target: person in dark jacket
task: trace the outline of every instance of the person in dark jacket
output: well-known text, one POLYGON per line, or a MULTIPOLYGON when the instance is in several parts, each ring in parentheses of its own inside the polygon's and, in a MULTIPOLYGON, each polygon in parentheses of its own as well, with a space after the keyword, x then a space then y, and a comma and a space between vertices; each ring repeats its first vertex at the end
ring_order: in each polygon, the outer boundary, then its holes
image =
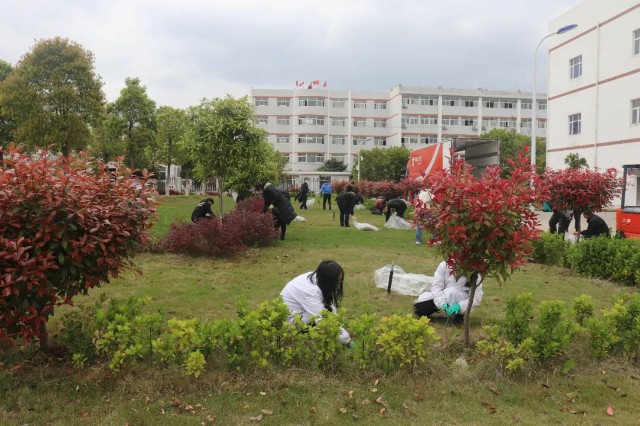
MULTIPOLYGON (((569 226, 573 216, 573 212, 570 210, 559 210, 554 208, 553 213, 549 221, 549 231, 553 234, 557 233, 564 236, 565 233, 569 231, 569 226)), ((580 230, 576 228, 576 232, 580 230)))
POLYGON ((300 190, 296 198, 301 204, 299 209, 308 209, 307 205, 307 201, 309 192, 308 179, 305 179, 301 186, 300 190))
POLYGON ((272 212, 275 218, 274 223, 277 229, 280 228, 280 239, 284 240, 286 232, 286 228, 294 219, 297 216, 289 200, 283 191, 280 190, 269 183, 265 183, 263 190, 264 205, 263 210, 264 214, 268 211, 270 206, 273 206, 272 212))
POLYGON ((392 209, 395 211, 398 217, 402 218, 404 213, 407 208, 407 202, 402 199, 396 198, 398 199, 393 199, 387 202, 386 205, 385 222, 388 221, 392 213, 392 209))
POLYGON ((193 211, 191 217, 191 221, 194 223, 201 219, 210 219, 215 218, 211 208, 214 203, 214 199, 208 198, 201 201, 196 207, 193 211))
POLYGON ((355 205, 363 202, 362 197, 352 191, 348 191, 338 195, 336 198, 336 202, 338 206, 340 213, 340 227, 349 227, 349 217, 354 215, 354 209, 355 205))
POLYGON ((583 231, 576 231, 575 234, 577 236, 579 235, 585 238, 590 238, 599 236, 604 235, 609 238, 610 234, 609 228, 604 220, 600 217, 594 214, 590 210, 585 210, 583 213, 584 218, 586 219, 587 225, 587 229, 583 231))

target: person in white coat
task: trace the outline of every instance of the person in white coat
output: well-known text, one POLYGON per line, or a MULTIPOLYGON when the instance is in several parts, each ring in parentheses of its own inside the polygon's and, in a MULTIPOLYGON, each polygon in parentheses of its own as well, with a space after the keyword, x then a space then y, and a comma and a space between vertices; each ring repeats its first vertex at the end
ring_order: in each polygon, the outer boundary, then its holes
MULTIPOLYGON (((325 309, 331 312, 335 313, 343 295, 343 285, 344 273, 342 267, 334 261, 326 260, 321 262, 315 271, 302 274, 289 281, 280 293, 285 304, 291 313, 288 320, 293 323, 295 316, 300 315, 303 322, 307 324, 311 324, 311 317, 315 316, 315 322, 320 320, 320 312, 325 309)), ((341 329, 338 339, 344 346, 352 346, 351 336, 346 330, 341 329)))
MULTIPOLYGON (((419 296, 414 305, 414 311, 417 316, 430 316, 435 313, 441 311, 446 315, 452 318, 453 322, 458 324, 463 322, 465 313, 468 306, 471 287, 464 275, 460 276, 454 275, 452 269, 443 261, 436 269, 430 291, 424 292, 419 296)), ((476 290, 471 311, 475 310, 481 302, 483 297, 483 291, 482 284, 479 284, 476 290)))

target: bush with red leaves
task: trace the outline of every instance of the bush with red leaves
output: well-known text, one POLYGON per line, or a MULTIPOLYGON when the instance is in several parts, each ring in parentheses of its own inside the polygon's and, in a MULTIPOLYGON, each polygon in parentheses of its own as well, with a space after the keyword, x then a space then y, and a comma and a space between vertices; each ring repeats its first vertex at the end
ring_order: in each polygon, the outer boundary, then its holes
POLYGON ((85 157, 70 157, 65 161, 42 152, 38 159, 21 152, 19 148, 10 145, 0 170, 0 340, 7 344, 14 343, 17 337, 29 341, 38 336, 42 344, 46 339, 46 323, 55 306, 71 302, 74 296, 107 282, 133 263, 130 259, 136 248, 148 238, 147 228, 152 225, 155 214, 150 189, 129 178, 130 172, 107 174, 104 165, 98 165, 96 173, 85 157))
POLYGON ((569 168, 562 170, 546 169, 544 178, 549 188, 549 205, 559 210, 571 209, 576 210, 589 210, 596 212, 610 206, 614 199, 622 194, 623 181, 613 167, 603 172, 581 168, 569 168))
MULTIPOLYGON (((274 227, 271 215, 262 213, 262 206, 259 211, 246 210, 238 209, 225 217, 222 221, 218 219, 202 219, 195 223, 179 222, 174 222, 171 226, 168 234, 163 241, 163 246, 167 251, 195 256, 213 256, 217 257, 230 256, 245 251, 248 247, 272 245, 277 241, 277 232, 274 227)), ((239 203, 245 207, 249 207, 256 202, 252 199, 239 203)))
POLYGON ((263 209, 264 205, 264 201, 262 198, 252 197, 241 201, 236 204, 236 211, 248 211, 257 213, 261 213, 263 209))

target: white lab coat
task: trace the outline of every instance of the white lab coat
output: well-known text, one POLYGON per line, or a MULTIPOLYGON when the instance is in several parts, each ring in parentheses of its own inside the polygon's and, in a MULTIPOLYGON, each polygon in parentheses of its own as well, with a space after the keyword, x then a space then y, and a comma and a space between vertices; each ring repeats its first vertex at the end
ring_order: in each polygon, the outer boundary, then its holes
MULTIPOLYGON (((442 261, 436 270, 430 291, 422 293, 418 298, 415 303, 433 300, 437 308, 441 308, 444 303, 450 306, 460 304, 460 314, 464 314, 468 306, 470 288, 467 284, 467 278, 463 276, 456 280, 455 276, 451 274, 452 270, 447 265, 445 261, 442 261)), ((483 297, 483 288, 481 283, 476 289, 473 304, 471 310, 475 310, 479 305, 483 297)))
MULTIPOLYGON (((315 283, 311 281, 311 274, 314 272, 307 272, 296 277, 286 284, 280 294, 285 304, 289 309, 291 313, 288 321, 293 322, 295 316, 300 315, 303 322, 309 325, 312 316, 316 316, 315 321, 317 322, 322 318, 317 315, 325 308, 323 301, 323 296, 321 290, 315 283)), ((346 330, 342 329, 338 338, 341 343, 345 345, 349 343, 351 339, 349 334, 346 330)), ((336 310, 335 306, 331 307, 334 313, 336 310)))

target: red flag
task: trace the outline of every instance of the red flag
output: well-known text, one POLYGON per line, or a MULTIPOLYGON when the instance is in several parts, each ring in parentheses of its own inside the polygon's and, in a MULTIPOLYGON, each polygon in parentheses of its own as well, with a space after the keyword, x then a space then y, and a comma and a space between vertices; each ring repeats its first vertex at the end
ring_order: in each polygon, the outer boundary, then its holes
POLYGON ((320 84, 319 81, 320 80, 316 80, 311 83, 314 85, 318 85, 320 84))
POLYGON ((327 84, 327 81, 326 80, 323 84, 323 88, 324 86, 326 89, 327 84))
POLYGON ((298 86, 299 87, 300 87, 304 86, 305 82, 303 81, 302 80, 298 86))
POLYGON ((312 89, 312 84, 309 84, 308 87, 308 89, 312 89))
POLYGON ((299 83, 297 79, 295 84, 297 88, 299 85, 299 83))

